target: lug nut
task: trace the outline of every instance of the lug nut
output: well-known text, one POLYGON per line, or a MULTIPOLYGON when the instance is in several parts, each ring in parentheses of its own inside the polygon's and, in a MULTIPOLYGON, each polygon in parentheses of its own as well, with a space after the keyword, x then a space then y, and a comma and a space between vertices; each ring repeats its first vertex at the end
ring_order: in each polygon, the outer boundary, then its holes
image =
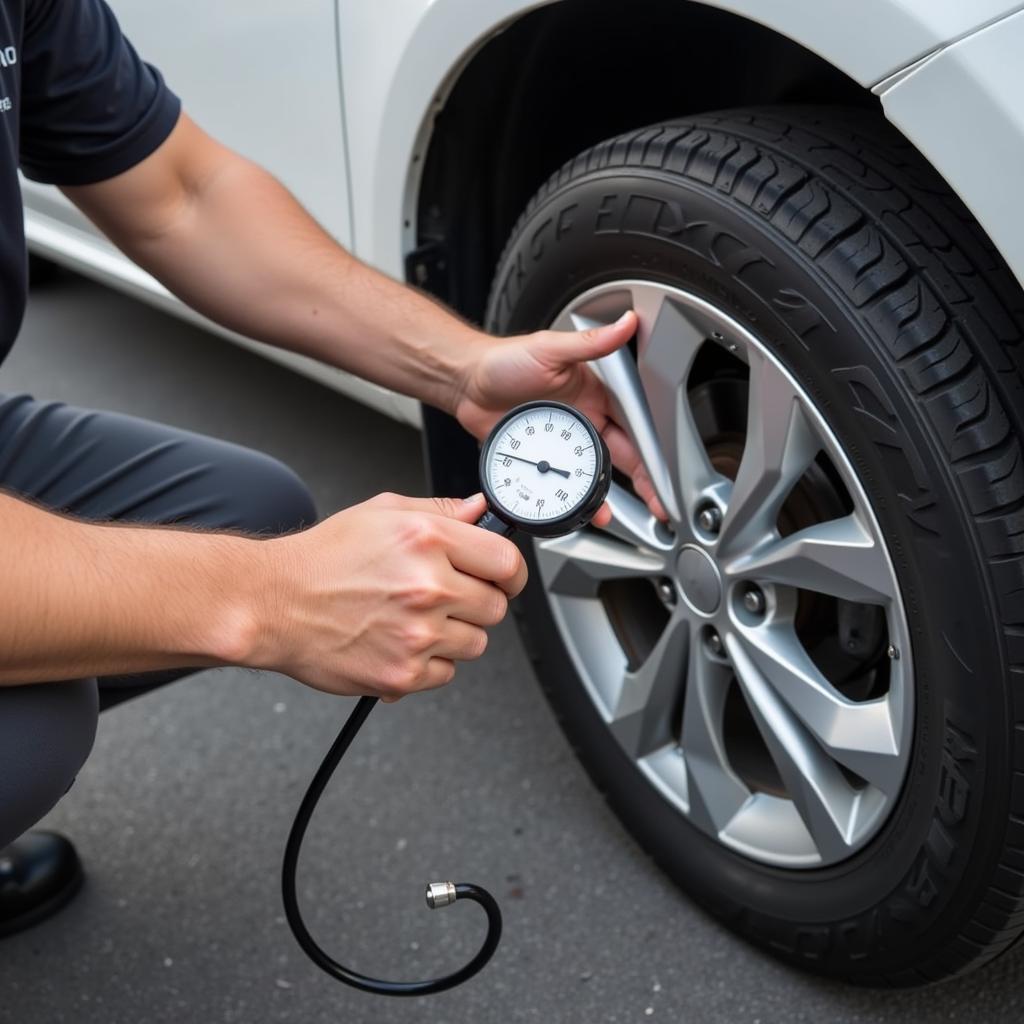
POLYGON ((708 534, 717 535, 720 529, 722 518, 720 510, 715 505, 708 505, 701 510, 698 514, 697 521, 701 530, 708 534))
POLYGON ((724 645, 720 635, 716 630, 710 630, 706 637, 707 646, 710 652, 717 657, 721 657, 724 653, 724 645))
POLYGON ((670 580, 663 578, 657 584, 658 594, 663 602, 668 605, 674 605, 676 601, 676 589, 670 580))
POLYGON ((766 605, 764 594, 759 588, 752 586, 744 593, 743 600, 743 604, 745 609, 752 614, 757 615, 763 615, 766 605))

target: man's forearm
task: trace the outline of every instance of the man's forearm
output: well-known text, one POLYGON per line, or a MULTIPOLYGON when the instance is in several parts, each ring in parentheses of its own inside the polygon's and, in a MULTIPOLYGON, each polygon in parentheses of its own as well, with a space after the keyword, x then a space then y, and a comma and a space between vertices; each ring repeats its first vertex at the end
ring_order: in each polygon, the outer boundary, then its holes
POLYGON ((247 335, 334 364, 374 382, 450 410, 454 405, 466 352, 485 338, 428 298, 362 264, 331 239, 271 175, 211 140, 185 118, 161 151, 119 179, 67 192, 126 252, 190 305, 223 325, 247 335), (169 166, 146 167, 147 163, 161 160, 169 166))
POLYGON ((53 514, 7 495, 0 495, 0 685, 46 681, 187 666, 207 666, 237 662, 253 642, 255 598, 243 588, 253 587, 254 548, 263 542, 239 537, 140 527, 93 525, 53 514))

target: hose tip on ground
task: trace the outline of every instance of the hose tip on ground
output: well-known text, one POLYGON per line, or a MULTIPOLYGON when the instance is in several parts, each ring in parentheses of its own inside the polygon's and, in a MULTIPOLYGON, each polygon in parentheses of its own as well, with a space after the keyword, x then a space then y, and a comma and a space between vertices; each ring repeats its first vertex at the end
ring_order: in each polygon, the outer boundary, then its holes
POLYGON ((455 902, 456 898, 456 889, 454 883, 446 881, 444 882, 431 882, 426 889, 426 903, 431 910, 447 906, 455 902))

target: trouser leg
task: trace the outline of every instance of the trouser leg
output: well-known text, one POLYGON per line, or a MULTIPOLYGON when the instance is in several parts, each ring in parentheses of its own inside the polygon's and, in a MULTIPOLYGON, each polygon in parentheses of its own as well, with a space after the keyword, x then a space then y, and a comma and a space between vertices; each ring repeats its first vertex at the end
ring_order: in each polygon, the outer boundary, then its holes
POLYGON ((96 730, 98 708, 96 679, 3 688, 0 692, 0 848, 4 847, 46 814, 68 790, 91 750, 96 730))
MULTIPOLYGON (((264 535, 285 533, 315 523, 316 512, 308 489, 289 468, 265 454, 176 428, 118 414, 77 409, 57 403, 43 403, 26 396, 0 396, 0 488, 53 509, 90 520, 183 525, 264 535)), ((0 688, 0 846, 40 819, 63 794, 88 754, 95 732, 97 710, 188 673, 183 670, 109 679, 96 680, 0 688)))
POLYGON ((307 487, 291 469, 264 453, 170 426, 115 413, 79 409, 59 403, 43 403, 24 395, 0 396, 0 488, 35 501, 48 508, 91 520, 182 525, 268 535, 291 531, 315 521, 316 511, 307 487))

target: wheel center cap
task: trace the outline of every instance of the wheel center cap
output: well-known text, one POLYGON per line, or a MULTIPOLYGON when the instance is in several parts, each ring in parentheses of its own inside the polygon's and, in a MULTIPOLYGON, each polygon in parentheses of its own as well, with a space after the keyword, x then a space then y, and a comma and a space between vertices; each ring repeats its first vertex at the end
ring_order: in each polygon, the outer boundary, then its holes
POLYGON ((685 546, 680 553, 677 562, 678 579, 684 598, 693 609, 704 615, 711 615, 717 610, 722 598, 722 585, 719 571, 710 556, 700 548, 693 546, 685 546))

